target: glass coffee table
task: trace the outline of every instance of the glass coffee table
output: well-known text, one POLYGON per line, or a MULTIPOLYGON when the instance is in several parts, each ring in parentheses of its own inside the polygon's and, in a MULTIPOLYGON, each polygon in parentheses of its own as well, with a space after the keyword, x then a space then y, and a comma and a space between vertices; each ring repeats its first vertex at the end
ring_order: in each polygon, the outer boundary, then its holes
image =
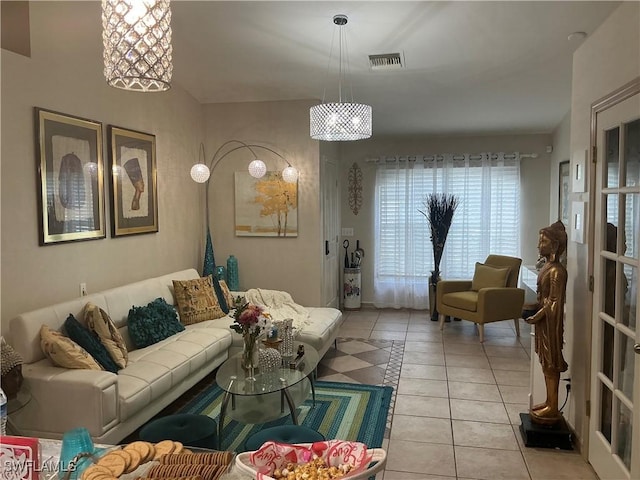
POLYGON ((283 357, 283 366, 271 372, 256 372, 253 379, 249 379, 248 373, 241 365, 241 352, 232 356, 220 366, 216 374, 216 382, 224 392, 220 410, 218 429, 218 440, 221 445, 223 428, 226 415, 239 422, 247 424, 254 424, 265 423, 290 414, 293 424, 298 425, 296 409, 307 398, 310 388, 312 393, 313 403, 315 407, 315 395, 314 378, 319 359, 318 353, 311 345, 300 342, 294 342, 294 353, 301 344, 304 348, 304 356, 295 369, 289 367, 290 357, 283 357), (286 401, 289 413, 285 412, 284 405, 286 401), (228 411, 229 400, 231 400, 231 410, 228 411), (310 382, 303 382, 306 378, 310 382))

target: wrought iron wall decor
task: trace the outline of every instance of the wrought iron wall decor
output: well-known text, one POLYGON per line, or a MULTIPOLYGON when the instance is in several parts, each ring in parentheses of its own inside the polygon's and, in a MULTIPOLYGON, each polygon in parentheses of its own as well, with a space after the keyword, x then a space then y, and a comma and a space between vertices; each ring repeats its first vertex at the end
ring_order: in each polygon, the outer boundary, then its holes
POLYGON ((348 198, 349 206, 354 215, 357 215, 362 206, 362 171, 355 161, 349 170, 348 177, 349 185, 348 198))

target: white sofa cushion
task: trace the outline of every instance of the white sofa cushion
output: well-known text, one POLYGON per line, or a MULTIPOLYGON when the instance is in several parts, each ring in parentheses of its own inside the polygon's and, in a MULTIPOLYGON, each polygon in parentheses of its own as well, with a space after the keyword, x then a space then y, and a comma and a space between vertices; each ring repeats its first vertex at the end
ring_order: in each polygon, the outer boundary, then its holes
MULTIPOLYGON (((187 357, 189 362, 189 368, 191 373, 195 372, 202 368, 207 362, 207 348, 203 348, 201 345, 191 342, 186 338, 184 333, 178 341, 170 343, 163 347, 163 351, 171 355, 183 355, 187 357)), ((231 344, 231 339, 229 338, 227 343, 231 344)))
POLYGON ((182 342, 188 342, 194 345, 202 347, 206 355, 206 361, 210 362, 219 357, 222 353, 227 352, 232 343, 232 336, 230 330, 224 330, 217 328, 208 328, 206 329, 192 328, 207 322, 201 322, 201 323, 186 327, 186 331, 181 335, 179 340, 182 342))
POLYGON ((296 337, 297 340, 307 343, 314 347, 319 353, 322 357, 331 345, 331 341, 335 338, 343 321, 342 313, 337 309, 322 307, 308 307, 311 322, 304 329, 300 331, 296 337))
POLYGON ((119 371, 118 376, 121 377, 129 376, 143 381, 151 388, 151 400, 155 399, 170 389, 172 384, 171 373, 170 369, 154 362, 149 362, 142 359, 137 359, 136 361, 132 361, 126 368, 119 371))

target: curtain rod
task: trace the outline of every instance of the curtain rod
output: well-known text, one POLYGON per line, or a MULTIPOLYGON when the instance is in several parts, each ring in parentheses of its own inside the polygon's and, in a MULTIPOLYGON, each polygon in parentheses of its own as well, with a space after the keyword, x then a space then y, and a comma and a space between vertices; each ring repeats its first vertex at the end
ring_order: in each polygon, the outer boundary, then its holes
MULTIPOLYGON (((382 157, 383 158, 389 158, 389 160, 382 160, 381 157, 370 157, 364 160, 368 163, 378 163, 398 161, 409 161, 416 162, 414 161, 437 160, 444 159, 444 155, 451 155, 455 159, 463 159, 467 155, 473 159, 478 159, 482 158, 482 154, 438 154, 434 155, 401 155, 393 157, 382 157)), ((521 159, 526 158, 532 158, 534 159, 539 157, 538 153, 522 153, 518 155, 521 159)), ((515 158, 518 152, 512 153, 504 153, 504 156, 508 158, 515 158)), ((493 153, 490 155, 499 155, 494 153, 493 153)))

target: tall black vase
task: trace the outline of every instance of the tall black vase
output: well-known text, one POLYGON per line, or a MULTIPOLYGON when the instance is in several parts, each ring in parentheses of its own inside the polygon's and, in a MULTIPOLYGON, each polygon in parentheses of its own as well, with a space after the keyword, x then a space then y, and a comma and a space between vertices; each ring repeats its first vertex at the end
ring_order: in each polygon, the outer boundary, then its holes
POLYGON ((431 321, 438 321, 438 313, 436 304, 437 286, 438 283, 441 279, 439 270, 431 271, 431 275, 429 278, 429 305, 431 317, 431 321))

